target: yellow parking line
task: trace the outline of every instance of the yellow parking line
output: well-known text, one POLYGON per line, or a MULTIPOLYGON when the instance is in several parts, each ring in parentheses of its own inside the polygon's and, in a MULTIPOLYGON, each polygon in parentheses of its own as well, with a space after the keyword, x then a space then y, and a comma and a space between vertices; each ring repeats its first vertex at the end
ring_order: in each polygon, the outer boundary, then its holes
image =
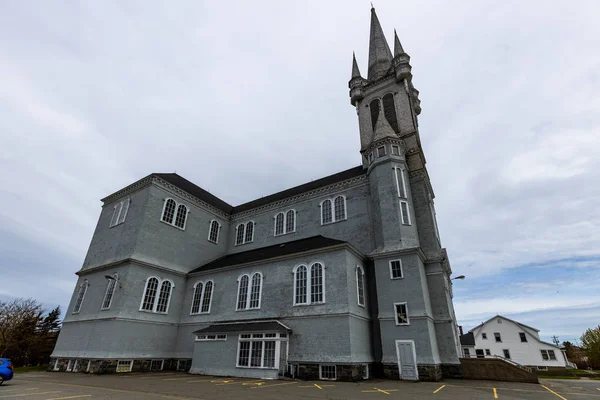
POLYGON ((209 382, 212 380, 208 379, 204 379, 200 380, 195 380, 187 381, 187 383, 202 382, 209 382))
POLYGON ((34 393, 21 394, 2 396, 5 397, 17 397, 28 396, 39 395, 56 393, 60 393, 62 391, 50 391, 46 392, 34 393))
POLYGON ((25 389, 2 389, 2 393, 14 391, 18 391, 33 390, 38 390, 38 388, 29 388, 25 389))
POLYGON ((557 393, 553 391, 547 387, 543 385, 540 385, 544 388, 555 395, 563 400, 567 400, 566 398, 557 393))
POLYGON ((315 383, 314 386, 320 389, 321 390, 323 390, 322 387, 315 383))
POLYGON ((443 385, 437 389, 433 392, 434 394, 438 392, 443 389, 446 385, 443 385))
POLYGON ((85 397, 90 397, 93 395, 75 395, 77 396, 73 396, 65 397, 56 398, 46 399, 49 400, 62 400, 78 398, 85 397))
POLYGON ((250 389, 262 388, 278 386, 288 385, 293 384, 297 384, 297 382, 285 382, 287 383, 282 383, 270 385, 263 386, 265 385, 257 386, 250 387, 252 388, 250 389))
POLYGON ((498 397, 496 388, 493 388, 494 398, 497 399, 498 397))

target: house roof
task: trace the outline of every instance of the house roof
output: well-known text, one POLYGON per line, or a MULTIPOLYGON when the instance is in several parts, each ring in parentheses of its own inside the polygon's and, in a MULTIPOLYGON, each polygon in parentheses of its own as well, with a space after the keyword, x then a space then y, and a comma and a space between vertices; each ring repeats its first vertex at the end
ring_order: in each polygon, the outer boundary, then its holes
POLYGON ((464 346, 473 346, 475 345, 475 341, 473 332, 468 332, 467 334, 461 335, 460 336, 460 344, 464 346))
POLYGON ((204 333, 202 334, 211 333, 249 332, 251 331, 273 331, 285 333, 292 332, 290 328, 275 320, 269 321, 254 321, 230 323, 223 323, 213 324, 205 328, 192 332, 195 334, 204 333))
POLYGON ((220 258, 194 269, 190 273, 212 270, 224 267, 231 266, 270 259, 274 258, 303 252, 307 251, 335 246, 342 244, 346 244, 346 242, 328 238, 320 235, 289 242, 260 248, 243 252, 226 255, 220 258))
POLYGON ((492 320, 497 318, 501 318, 514 323, 520 326, 539 332, 539 329, 534 328, 530 326, 523 324, 508 318, 500 315, 495 315, 495 316, 469 330, 469 332, 472 332, 477 329, 486 324, 492 320))

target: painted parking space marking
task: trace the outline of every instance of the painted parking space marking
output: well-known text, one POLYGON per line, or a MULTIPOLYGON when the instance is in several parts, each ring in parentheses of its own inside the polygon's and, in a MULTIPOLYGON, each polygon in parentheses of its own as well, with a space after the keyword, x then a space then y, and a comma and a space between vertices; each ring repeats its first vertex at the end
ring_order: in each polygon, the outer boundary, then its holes
POLYGON ((332 387, 336 385, 325 384, 321 384, 321 385, 314 383, 316 384, 304 386, 300 386, 298 387, 305 388, 315 388, 315 387, 321 390, 323 390, 324 387, 332 387))
POLYGON ((438 392, 443 389, 446 385, 443 385, 441 386, 433 392, 434 394, 438 392))
POLYGON ((498 397, 498 396, 496 388, 493 388, 493 390, 494 398, 497 399, 498 397))
POLYGON ((2 389, 2 393, 9 392, 19 391, 34 390, 38 390, 38 388, 30 388, 22 389, 18 388, 20 389, 2 389))
POLYGON ((219 383, 214 386, 221 386, 238 384, 245 385, 260 385, 264 384, 264 381, 263 380, 251 381, 236 381, 232 380, 229 382, 219 383))
POLYGON ((89 395, 89 394, 87 395, 78 395, 65 397, 55 398, 51 398, 46 400, 63 400, 79 398, 86 397, 90 397, 93 395, 89 395))
POLYGON ((185 380, 189 379, 189 377, 188 377, 181 377, 177 378, 171 378, 163 379, 161 380, 168 381, 185 380))
POLYGON ((188 383, 205 382, 211 382, 211 380, 209 379, 201 379, 197 380, 192 380, 186 382, 188 383))
POLYGON ((543 385, 540 385, 544 388, 558 397, 563 400, 567 400, 566 398, 555 392, 547 387, 543 385))
POLYGON ((4 396, 2 396, 2 398, 13 397, 33 396, 48 394, 60 393, 62 391, 46 391, 48 392, 32 393, 32 392, 24 394, 16 394, 4 396))
POLYGON ((399 390, 397 389, 385 389, 385 390, 378 388, 374 388, 374 390, 364 390, 361 392, 366 393, 370 392, 373 393, 379 393, 377 392, 383 393, 387 395, 388 395, 392 394, 389 392, 395 392, 399 390))
POLYGON ((271 387, 278 386, 288 385, 292 384, 296 384, 299 382, 285 382, 283 383, 268 385, 252 386, 251 389, 258 389, 271 387))

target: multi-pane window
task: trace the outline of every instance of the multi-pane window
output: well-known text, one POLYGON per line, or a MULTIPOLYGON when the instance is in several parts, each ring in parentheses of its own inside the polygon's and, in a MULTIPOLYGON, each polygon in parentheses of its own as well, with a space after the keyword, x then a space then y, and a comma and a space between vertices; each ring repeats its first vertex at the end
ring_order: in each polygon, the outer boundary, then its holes
POLYGON ((358 305, 363 306, 365 306, 365 289, 364 285, 365 281, 365 276, 364 271, 361 266, 357 266, 356 271, 357 287, 358 305))
POLYGON ((165 222, 178 228, 184 230, 186 225, 187 215, 189 211, 185 205, 176 203, 175 200, 169 198, 166 201, 163 210, 161 221, 165 222))
POLYGON ((512 358, 510 356, 510 353, 508 349, 503 349, 503 352, 504 358, 508 359, 512 358))
POLYGON ((410 215, 408 202, 406 201, 400 201, 400 205, 402 224, 405 225, 411 225, 410 215))
POLYGON ((252 342, 248 341, 240 341, 238 347, 239 345, 238 352, 238 366, 242 366, 245 367, 249 366, 250 352, 250 346, 252 342))
POLYGON ((164 362, 164 360, 151 360, 150 369, 152 371, 159 371, 163 370, 164 362))
POLYGON ((546 361, 551 360, 556 360, 556 356, 555 355, 554 350, 539 350, 541 351, 542 359, 546 361))
POLYGON ((390 268, 390 275, 391 279, 398 279, 403 278, 403 273, 401 260, 392 260, 389 262, 390 268))
POLYGON ((268 368, 274 368, 275 366, 275 356, 276 342, 274 341, 265 341, 264 344, 264 360, 263 367, 268 368))
POLYGON ((315 263, 308 267, 304 265, 297 266, 294 270, 294 305, 320 303, 325 303, 324 290, 324 269, 322 263, 315 263))
POLYGON ((397 167, 393 167, 394 171, 395 179, 396 186, 397 188, 398 197, 403 198, 403 199, 407 198, 407 193, 405 175, 405 171, 403 168, 397 167))
POLYGON ((470 358, 470 350, 468 348, 464 348, 463 351, 464 357, 466 358, 470 358))
POLYGON ((262 287, 262 274, 256 271, 250 278, 249 275, 242 275, 239 279, 237 310, 241 310, 260 309, 260 303, 262 287))
POLYGON ((405 302, 401 303, 394 303, 395 318, 396 324, 397 325, 408 325, 409 323, 408 313, 407 308, 407 304, 408 303, 405 302))
POLYGON ((251 342, 251 348, 250 367, 261 367, 262 365, 262 359, 263 343, 265 342, 259 341, 253 341, 255 342, 251 342))
POLYGON ((132 368, 133 364, 133 360, 118 360, 116 371, 117 373, 124 372, 130 372, 132 368))
POLYGON ((334 365, 320 365, 320 379, 325 380, 336 380, 336 366, 334 365))
POLYGON ((494 333, 495 341, 496 342, 502 342, 501 335, 500 333, 496 332, 494 333))
POLYGON ((218 243, 219 234, 220 228, 221 227, 218 221, 214 220, 213 219, 210 223, 209 234, 208 239, 209 241, 214 243, 218 243))
POLYGON ((77 314, 80 310, 87 290, 88 285, 88 281, 86 280, 80 285, 78 293, 74 307, 72 312, 77 314))
POLYGON ((227 340, 227 335, 225 334, 220 334, 212 335, 208 334, 210 335, 196 335, 196 341, 223 341, 227 340))
POLYGON ((111 227, 115 226, 124 222, 127 214, 130 203, 130 199, 126 199, 116 204, 113 208, 113 212, 109 226, 111 227))
POLYGON ((208 313, 210 312, 210 308, 212 296, 213 288, 213 281, 208 281, 205 283, 201 282, 197 282, 194 286, 194 294, 192 302, 191 314, 208 313))
POLYGON ((236 245, 239 245, 251 242, 253 241, 254 225, 254 221, 250 221, 246 223, 241 223, 237 225, 236 230, 236 245))
POLYGON ((487 356, 491 356, 491 352, 490 349, 485 349, 485 353, 487 356))
POLYGON ((274 233, 275 236, 294 232, 296 229, 296 211, 292 209, 285 212, 280 212, 274 216, 275 220, 274 233))
POLYGON ((523 342, 527 342, 527 340, 526 336, 524 332, 519 332, 520 341, 523 342))
POLYGON ((244 334, 240 335, 240 340, 238 344, 238 348, 237 367, 256 368, 277 368, 276 357, 277 340, 270 340, 267 338, 277 338, 277 333, 266 334, 244 334))
POLYGON ((115 289, 118 278, 118 274, 114 274, 111 279, 108 279, 107 287, 103 301, 101 309, 106 310, 110 308, 115 289))
POLYGON ((347 219, 346 203, 346 199, 344 195, 340 195, 332 199, 328 199, 324 200, 321 204, 321 225, 341 221, 347 219))
POLYGON ((147 281, 141 306, 139 311, 147 311, 159 313, 167 313, 170 299, 174 285, 170 280, 162 280, 162 281, 155 277, 150 277, 147 281))

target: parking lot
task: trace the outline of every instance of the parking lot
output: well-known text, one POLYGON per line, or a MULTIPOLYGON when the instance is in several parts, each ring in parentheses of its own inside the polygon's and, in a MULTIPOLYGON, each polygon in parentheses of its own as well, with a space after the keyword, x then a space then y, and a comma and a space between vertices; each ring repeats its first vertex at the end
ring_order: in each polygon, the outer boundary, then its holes
POLYGON ((129 400, 146 399, 286 399, 386 399, 475 399, 544 399, 548 400, 557 399, 600 399, 600 381, 588 380, 543 380, 540 385, 502 382, 457 380, 446 380, 442 382, 414 382, 383 380, 373 380, 357 383, 318 381, 260 380, 192 375, 181 373, 134 373, 114 375, 92 375, 57 372, 37 372, 18 375, 0 387, 0 399, 70 400, 75 399, 125 399, 129 400))

